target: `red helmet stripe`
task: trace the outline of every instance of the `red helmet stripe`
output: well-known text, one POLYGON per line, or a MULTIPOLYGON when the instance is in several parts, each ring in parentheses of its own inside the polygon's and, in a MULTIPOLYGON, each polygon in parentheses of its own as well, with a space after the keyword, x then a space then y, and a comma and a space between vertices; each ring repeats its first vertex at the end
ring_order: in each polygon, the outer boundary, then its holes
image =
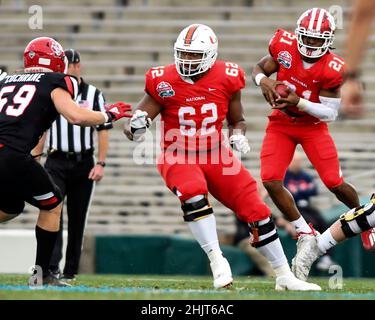
POLYGON ((317 8, 314 8, 312 11, 309 24, 308 29, 311 30, 313 29, 316 15, 317 11, 317 8))
POLYGON ((320 14, 320 12, 323 10, 319 9, 316 9, 316 14, 314 20, 313 26, 313 30, 319 30, 318 27, 318 21, 320 14))
POLYGON ((316 29, 319 31, 321 31, 322 23, 323 19, 326 15, 325 14, 325 10, 320 10, 320 11, 317 23, 316 29))
POLYGON ((196 30, 198 27, 198 25, 193 25, 195 26, 191 26, 188 31, 185 38, 185 45, 190 45, 192 40, 193 35, 196 30))

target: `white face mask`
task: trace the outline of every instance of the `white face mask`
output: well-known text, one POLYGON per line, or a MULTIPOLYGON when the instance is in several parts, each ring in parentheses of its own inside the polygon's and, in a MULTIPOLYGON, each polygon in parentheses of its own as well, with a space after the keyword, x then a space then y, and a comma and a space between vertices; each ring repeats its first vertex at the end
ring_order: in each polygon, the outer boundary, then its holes
POLYGON ((295 33, 297 37, 298 45, 298 49, 301 54, 302 55, 309 58, 318 58, 323 56, 329 49, 332 45, 334 40, 334 32, 336 28, 335 22, 333 17, 327 10, 320 8, 313 8, 304 12, 300 17, 297 22, 297 26, 295 33), (322 46, 314 46, 308 45, 303 43, 303 37, 307 37, 320 39, 324 40, 322 46))
POLYGON ((174 58, 175 58, 176 69, 180 75, 189 77, 200 74, 207 71, 214 63, 216 59, 217 54, 210 52, 202 52, 202 58, 193 60, 189 59, 184 59, 181 57, 183 51, 176 49, 174 58))
POLYGON ((310 37, 304 32, 302 32, 298 30, 296 30, 298 45, 298 49, 301 54, 306 57, 311 58, 317 58, 321 57, 328 51, 330 46, 332 45, 334 36, 333 35, 321 36, 315 36, 312 38, 324 39, 323 45, 319 46, 314 46, 308 45, 303 42, 303 37, 310 37))
POLYGON ((212 29, 205 25, 199 24, 193 24, 183 29, 176 40, 174 47, 174 56, 177 72, 182 76, 189 77, 200 74, 205 72, 213 66, 217 57, 218 43, 217 38, 212 29), (198 53, 202 54, 201 58, 192 60, 182 58, 182 52, 198 53))

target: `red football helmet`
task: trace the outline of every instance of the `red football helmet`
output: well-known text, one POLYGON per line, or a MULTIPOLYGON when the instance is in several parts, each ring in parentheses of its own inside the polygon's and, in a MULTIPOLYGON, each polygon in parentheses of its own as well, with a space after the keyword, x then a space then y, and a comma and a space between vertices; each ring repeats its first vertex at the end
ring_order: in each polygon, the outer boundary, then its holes
POLYGON ((306 57, 311 58, 318 58, 324 55, 332 44, 334 40, 334 32, 336 28, 335 21, 333 17, 327 10, 319 8, 314 8, 306 11, 301 15, 297 22, 297 27, 295 31, 297 36, 298 44, 298 49, 301 54, 306 57), (321 39, 325 40, 321 46, 315 46, 307 45, 303 40, 304 37, 308 37, 321 39))
POLYGON ((63 47, 55 40, 51 38, 47 37, 38 37, 29 42, 25 49, 24 54, 24 65, 25 69, 30 68, 39 68, 43 70, 46 69, 53 72, 58 72, 65 73, 66 71, 67 63, 63 47))

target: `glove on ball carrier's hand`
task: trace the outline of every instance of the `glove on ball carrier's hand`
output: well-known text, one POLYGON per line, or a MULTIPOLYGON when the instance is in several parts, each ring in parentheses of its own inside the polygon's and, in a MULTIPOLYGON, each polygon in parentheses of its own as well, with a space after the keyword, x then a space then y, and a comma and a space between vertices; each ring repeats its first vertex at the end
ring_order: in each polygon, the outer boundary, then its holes
POLYGON ((150 127, 152 123, 152 120, 148 117, 148 113, 146 111, 136 110, 130 120, 130 131, 132 135, 132 140, 137 141, 142 141, 144 137, 143 137, 146 131, 146 129, 150 127))

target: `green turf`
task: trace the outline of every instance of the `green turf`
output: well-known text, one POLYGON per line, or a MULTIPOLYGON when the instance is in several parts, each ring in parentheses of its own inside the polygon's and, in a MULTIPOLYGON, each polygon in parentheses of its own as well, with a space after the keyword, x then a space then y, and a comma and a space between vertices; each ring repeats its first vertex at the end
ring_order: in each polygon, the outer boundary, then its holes
POLYGON ((274 280, 258 277, 236 277, 234 285, 229 289, 213 290, 212 281, 210 277, 184 276, 118 275, 79 275, 77 281, 73 282, 74 287, 64 291, 58 291, 45 289, 41 290, 33 290, 26 288, 22 290, 15 290, 27 284, 28 275, 0 275, 0 299, 117 299, 140 299, 144 300, 159 299, 226 299, 230 300, 251 299, 272 299, 276 300, 287 299, 375 299, 375 279, 344 279, 342 290, 330 290, 328 284, 329 278, 314 278, 309 281, 317 283, 322 287, 323 291, 319 292, 275 292, 274 287, 274 280), (81 292, 78 290, 94 291, 96 287, 104 292, 81 292), (109 292, 123 290, 127 292, 109 292))

